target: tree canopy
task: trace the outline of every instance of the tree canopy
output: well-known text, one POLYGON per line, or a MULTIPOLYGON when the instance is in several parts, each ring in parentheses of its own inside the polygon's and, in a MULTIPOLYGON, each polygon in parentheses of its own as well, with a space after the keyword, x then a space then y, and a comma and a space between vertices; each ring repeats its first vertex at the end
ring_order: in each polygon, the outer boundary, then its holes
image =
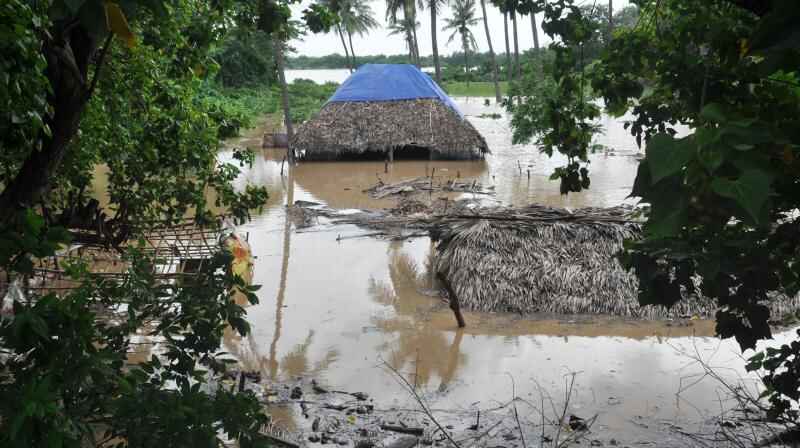
MULTIPOLYGON (((743 349, 754 348, 757 340, 771 337, 770 316, 765 303, 777 294, 796 295, 800 288, 798 190, 800 180, 796 164, 800 140, 800 87, 797 62, 800 58, 796 27, 800 12, 793 1, 752 2, 725 0, 698 2, 677 0, 635 1, 642 13, 634 26, 616 29, 594 64, 587 66, 584 51, 596 34, 597 24, 585 10, 568 0, 546 3, 543 28, 556 42, 550 46, 556 57, 544 83, 551 86, 544 99, 535 98, 514 107, 515 140, 535 139, 548 154, 558 152, 566 156, 569 164, 556 169, 553 177, 560 180, 563 194, 588 188, 592 136, 599 130, 592 123, 599 113, 595 94, 609 113, 619 117, 628 112, 634 117, 625 125, 645 150, 631 194, 643 203, 644 236, 628 243, 622 260, 638 274, 641 303, 668 306, 693 293, 717 299, 717 333, 723 337, 735 337, 743 349)), ((800 352, 800 343, 795 343, 757 356, 749 367, 766 369, 765 378, 775 417, 797 418, 789 403, 797 399, 798 369, 790 360, 800 352)))

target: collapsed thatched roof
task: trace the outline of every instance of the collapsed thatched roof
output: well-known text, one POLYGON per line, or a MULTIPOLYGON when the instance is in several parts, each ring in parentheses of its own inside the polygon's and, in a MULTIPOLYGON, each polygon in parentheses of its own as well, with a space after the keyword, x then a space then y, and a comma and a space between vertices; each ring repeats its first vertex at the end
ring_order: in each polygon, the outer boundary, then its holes
POLYGON ((368 152, 387 152, 393 147, 397 155, 407 147, 414 146, 428 148, 436 159, 480 159, 489 150, 486 141, 468 121, 438 99, 432 98, 422 98, 396 101, 383 101, 329 102, 310 120, 299 127, 290 144, 306 160, 330 160, 339 158, 345 154, 356 155, 368 152))
MULTIPOLYGON (((435 269, 449 282, 463 308, 470 310, 528 313, 587 314, 605 314, 652 319, 692 315, 711 316, 717 308, 712 301, 702 297, 687 297, 669 309, 653 306, 639 306, 637 296, 638 282, 634 273, 624 269, 616 258, 624 239, 638 237, 640 229, 637 224, 628 220, 624 208, 602 209, 584 209, 573 212, 541 206, 532 206, 521 209, 508 209, 491 213, 481 213, 477 219, 445 219, 432 232, 439 240, 435 269)), ((783 296, 769 301, 775 315, 799 308, 800 300, 783 296)))

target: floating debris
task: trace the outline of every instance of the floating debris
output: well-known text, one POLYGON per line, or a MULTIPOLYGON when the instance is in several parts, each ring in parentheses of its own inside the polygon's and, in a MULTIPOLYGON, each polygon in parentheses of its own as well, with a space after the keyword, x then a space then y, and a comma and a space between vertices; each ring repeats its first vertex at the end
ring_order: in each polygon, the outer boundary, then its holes
POLYGON ((369 195, 371 199, 381 199, 393 195, 411 195, 423 192, 458 192, 491 195, 495 194, 494 187, 485 188, 477 180, 441 179, 426 176, 404 180, 396 183, 386 184, 381 181, 377 184, 363 191, 369 195))

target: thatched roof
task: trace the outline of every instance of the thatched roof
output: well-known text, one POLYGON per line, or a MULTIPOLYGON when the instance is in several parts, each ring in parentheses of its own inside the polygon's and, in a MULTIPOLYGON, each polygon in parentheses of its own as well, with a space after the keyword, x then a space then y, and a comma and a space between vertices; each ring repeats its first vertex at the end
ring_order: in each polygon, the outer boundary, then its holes
POLYGON ((299 127, 290 144, 306 160, 335 160, 346 154, 357 155, 369 152, 387 153, 393 147, 397 156, 405 148, 414 146, 428 148, 435 159, 480 159, 489 150, 486 142, 472 124, 438 99, 423 98, 397 101, 384 101, 330 102, 324 106, 318 114, 299 127))
MULTIPOLYGON (((616 258, 624 239, 636 238, 640 231, 638 224, 629 220, 626 208, 598 209, 584 209, 573 212, 541 206, 531 206, 525 208, 480 212, 478 217, 446 218, 432 232, 439 241, 435 268, 450 284, 464 309, 480 311, 497 311, 523 313, 604 314, 651 319, 686 316, 713 316, 717 306, 710 300, 700 297, 687 297, 669 309, 653 306, 640 307, 637 297, 638 282, 634 273, 624 269, 616 258)), ((783 296, 769 302, 774 315, 799 308, 800 300, 783 296)))

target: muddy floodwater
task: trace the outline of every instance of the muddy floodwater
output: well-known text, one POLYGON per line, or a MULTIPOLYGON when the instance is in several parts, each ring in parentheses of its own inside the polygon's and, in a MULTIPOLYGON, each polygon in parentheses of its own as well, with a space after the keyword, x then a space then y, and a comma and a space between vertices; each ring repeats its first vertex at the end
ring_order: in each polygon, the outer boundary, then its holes
MULTIPOLYGON (((567 207, 610 206, 625 201, 635 176, 639 151, 619 121, 605 120, 606 134, 599 141, 610 149, 591 156, 591 189, 578 194, 559 195, 558 184, 547 179, 558 159, 546 159, 532 145, 512 146, 507 117, 492 120, 479 115, 503 111, 478 99, 457 99, 457 104, 487 140, 493 153, 481 162, 397 161, 385 170, 384 162, 305 162, 281 175, 282 151, 260 148, 262 128, 249 131, 244 137, 228 142, 229 146, 249 146, 257 151, 256 162, 238 178, 240 188, 249 183, 267 186, 270 194, 268 205, 240 230, 248 233, 255 260, 254 282, 263 286, 259 293, 260 303, 247 309, 253 332, 246 339, 225 338, 225 350, 235 354, 249 370, 261 370, 267 379, 292 382, 301 376, 340 390, 365 392, 383 406, 413 407, 412 400, 383 365, 387 363, 415 380, 434 409, 488 409, 517 395, 533 403, 563 405, 566 374, 578 372, 568 412, 586 418, 598 415, 593 430, 599 439, 632 445, 645 442, 683 444, 672 429, 699 430, 728 403, 720 402, 720 384, 697 375, 703 371, 690 357, 699 356, 718 368, 730 379, 744 375, 742 355, 734 341, 713 338, 713 322, 691 321, 680 325, 579 316, 537 316, 534 320, 499 314, 466 313, 467 327, 458 331, 451 312, 430 291, 432 280, 429 267, 433 245, 427 237, 399 242, 360 236, 368 231, 323 223, 308 228, 294 229, 286 214, 285 205, 297 200, 320 202, 336 208, 375 208, 393 205, 393 200, 372 201, 362 191, 378 181, 388 182, 435 173, 437 177, 475 178, 495 188, 496 196, 488 199, 515 205, 536 203, 567 207)), ((282 423, 289 428, 307 425, 293 408, 279 413, 282 423)), ((519 413, 523 423, 538 421, 539 415, 522 404, 519 413)), ((778 334, 773 344, 790 339, 791 331, 778 334)))

